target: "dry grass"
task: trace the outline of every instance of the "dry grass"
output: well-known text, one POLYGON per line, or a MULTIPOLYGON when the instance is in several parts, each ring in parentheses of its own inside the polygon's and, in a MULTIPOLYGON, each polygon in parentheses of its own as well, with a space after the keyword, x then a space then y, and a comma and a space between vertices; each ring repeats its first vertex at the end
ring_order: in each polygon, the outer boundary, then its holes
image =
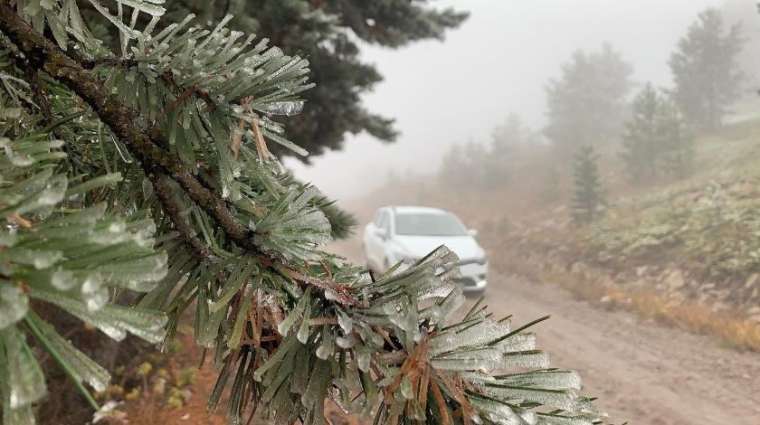
POLYGON ((661 295, 652 291, 640 291, 626 292, 619 289, 609 289, 607 295, 614 304, 624 306, 636 312, 641 316, 653 319, 694 332, 716 336, 734 348, 749 350, 760 352, 760 326, 734 313, 722 311, 717 312, 705 305, 688 301, 677 303, 671 300, 666 299, 661 295))
MULTIPOLYGON (((126 414, 126 421, 114 420, 105 423, 109 425, 226 425, 228 421, 225 414, 225 401, 221 402, 216 412, 208 412, 207 407, 207 401, 215 383, 218 373, 207 359, 203 367, 198 370, 192 389, 193 394, 189 401, 181 407, 175 408, 167 405, 165 395, 157 395, 149 391, 144 391, 145 395, 126 403, 123 409, 126 414)), ((175 369, 183 369, 196 366, 201 355, 200 350, 194 343, 189 335, 180 335, 184 350, 170 355, 166 362, 175 369)), ((327 400, 325 404, 325 418, 330 425, 365 425, 369 423, 355 416, 346 415, 334 402, 327 400)), ((248 425, 266 425, 261 422, 252 422, 248 425)))
POLYGON ((706 305, 694 301, 673 299, 652 289, 629 289, 570 272, 560 267, 538 267, 507 255, 505 259, 494 265, 503 272, 514 273, 536 281, 556 283, 565 288, 578 298, 611 307, 621 308, 633 312, 642 317, 692 332, 715 336, 733 348, 760 352, 760 325, 733 311, 716 311, 706 305))
MULTIPOLYGON (((129 425, 223 425, 228 423, 222 407, 215 413, 208 412, 206 406, 208 398, 216 380, 217 373, 207 360, 204 366, 198 370, 195 381, 192 387, 192 396, 186 404, 178 408, 174 408, 167 405, 165 395, 157 395, 150 391, 144 391, 144 395, 135 400, 127 402, 125 408, 129 425)), ((169 355, 167 363, 177 370, 197 366, 201 354, 199 349, 194 343, 189 335, 179 335, 184 350, 169 355)))

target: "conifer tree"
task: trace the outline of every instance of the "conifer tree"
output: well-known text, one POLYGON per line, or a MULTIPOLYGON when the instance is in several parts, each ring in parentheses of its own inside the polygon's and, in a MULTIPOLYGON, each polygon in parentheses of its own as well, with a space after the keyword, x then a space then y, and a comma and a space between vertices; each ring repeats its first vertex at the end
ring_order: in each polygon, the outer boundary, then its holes
POLYGON ((513 166, 528 144, 535 141, 535 134, 528 128, 524 126, 518 115, 510 114, 503 124, 493 130, 491 143, 488 145, 474 141, 469 142, 462 146, 458 145, 452 145, 444 155, 440 171, 440 181, 458 188, 483 189, 496 189, 503 188, 509 183, 513 166))
POLYGON ((600 210, 604 203, 604 196, 599 172, 597 163, 598 158, 592 146, 587 145, 580 148, 574 158, 573 168, 574 182, 574 195, 572 201, 572 216, 575 223, 584 224, 590 223, 597 219, 600 214, 600 210))
POLYGON ((672 99, 664 98, 661 102, 657 119, 657 139, 662 150, 660 162, 663 174, 676 178, 685 178, 693 171, 694 155, 694 145, 693 136, 679 107, 672 99))
POLYGON ((546 88, 547 95, 548 123, 545 129, 546 136, 551 140, 562 160, 569 160, 579 147, 586 145, 595 145, 613 140, 620 135, 626 108, 626 97, 631 87, 632 68, 609 44, 605 44, 600 51, 590 52, 576 51, 569 62, 563 65, 561 79, 550 81, 546 88))
MULTIPOLYGON (((365 131, 381 141, 393 141, 397 133, 392 119, 368 110, 361 102, 362 94, 369 92, 383 78, 374 65, 361 60, 362 43, 390 48, 399 48, 421 40, 442 39, 447 31, 459 27, 467 17, 467 13, 447 8, 437 8, 432 1, 384 0, 294 0, 282 1, 260 0, 175 0, 166 3, 170 20, 179 22, 189 13, 198 14, 202 22, 217 22, 229 14, 236 16, 229 23, 230 28, 248 33, 256 33, 270 38, 271 43, 287 51, 294 52, 310 59, 313 78, 321 83, 302 95, 311 107, 304 110, 297 122, 289 126, 289 138, 315 156, 327 150, 341 149, 347 133, 356 134, 365 131)), ((271 148, 277 156, 290 155, 291 151, 275 145, 271 148)))
POLYGON ((453 188, 458 189, 464 189, 466 186, 466 180, 462 178, 467 172, 468 165, 464 157, 462 146, 455 144, 449 148, 443 156, 438 178, 440 182, 453 188))
POLYGON ((673 94, 675 100, 685 115, 690 124, 697 128, 711 130, 719 128, 727 107, 738 98, 743 77, 737 62, 743 43, 739 24, 726 29, 720 12, 716 9, 711 8, 700 13, 696 22, 689 28, 688 32, 680 41, 676 50, 671 56, 669 63, 676 85, 673 94))
POLYGON ((489 155, 489 152, 483 144, 471 140, 464 145, 464 159, 466 162, 466 167, 460 175, 466 181, 466 187, 474 187, 481 188, 485 186, 486 182, 486 170, 485 165, 489 155))
POLYGON ((657 177, 659 157, 663 147, 658 139, 658 127, 661 123, 658 116, 661 111, 661 101, 660 96, 652 85, 648 83, 635 98, 632 105, 632 117, 626 124, 626 130, 623 136, 622 145, 623 149, 621 156, 625 164, 630 177, 634 182, 651 181, 657 177))
POLYGON ((738 24, 741 29, 741 34, 744 39, 741 51, 737 55, 736 60, 737 66, 743 77, 742 82, 745 87, 756 87, 758 83, 758 75, 760 75, 760 64, 757 63, 757 58, 760 53, 760 23, 757 18, 760 11, 756 2, 749 2, 742 0, 726 0, 720 4, 720 12, 726 26, 731 27, 738 24))
POLYGON ((492 133, 492 138, 490 148, 482 166, 484 169, 484 180, 487 187, 494 188, 504 187, 509 182, 511 171, 511 163, 516 155, 519 145, 526 143, 528 136, 528 131, 524 126, 519 116, 511 112, 502 125, 496 127, 492 133))
POLYGON ((536 349, 530 326, 543 319, 513 328, 507 320, 495 320, 480 301, 458 320, 453 312, 464 302, 455 280, 458 258, 443 246, 404 270, 395 268, 378 277, 320 249, 342 223, 316 188, 295 182, 268 150, 274 143, 304 155, 304 150, 285 137, 284 126, 271 117, 296 115, 304 105, 298 94, 310 88, 308 61, 226 27, 227 17, 207 28, 195 25, 191 15, 178 24, 164 25, 160 0, 79 1, 75 0, 0 0, 0 106, 0 222, 0 406, 4 425, 33 425, 35 406, 44 400, 47 385, 37 357, 44 351, 54 358, 78 389, 97 407, 88 390, 102 390, 109 374, 59 334, 54 319, 38 315, 40 305, 54 305, 118 340, 128 333, 164 345, 174 336, 181 316, 191 309, 196 343, 206 349, 219 374, 208 404, 213 410, 223 399, 230 422, 324 424, 323 403, 328 397, 350 411, 375 416, 375 423, 487 423, 590 424, 598 421, 591 401, 579 395, 580 379, 575 372, 549 368, 546 354, 536 349), (119 30, 116 51, 93 34, 110 24, 119 30), (133 305, 119 304, 112 295, 118 291, 143 293, 133 305), (84 16, 82 4, 92 9, 84 16))
POLYGON ((660 94, 648 83, 633 102, 633 116, 626 126, 626 132, 623 137, 623 149, 621 156, 632 180, 639 183, 646 181, 650 182, 661 176, 680 178, 687 176, 691 171, 693 159, 693 141, 679 107, 670 97, 660 94))
POLYGON ((450 147, 444 155, 439 173, 439 178, 442 183, 446 184, 458 189, 479 189, 485 187, 487 180, 487 164, 489 157, 487 150, 483 145, 474 141, 470 141, 462 146, 456 144, 450 147))

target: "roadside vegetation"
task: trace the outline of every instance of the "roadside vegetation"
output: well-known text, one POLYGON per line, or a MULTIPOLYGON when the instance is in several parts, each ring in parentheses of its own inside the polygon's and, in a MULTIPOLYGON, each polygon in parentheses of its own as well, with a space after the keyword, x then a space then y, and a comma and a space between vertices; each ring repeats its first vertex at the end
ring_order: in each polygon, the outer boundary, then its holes
POLYGON ((446 156, 436 179, 411 175, 373 194, 374 203, 421 203, 448 208, 480 225, 483 242, 492 252, 493 264, 499 272, 528 275, 535 281, 560 283, 584 299, 638 311, 642 315, 694 331, 716 335, 732 346, 760 351, 760 184, 760 103, 749 87, 753 69, 742 63, 745 43, 740 27, 723 18, 731 13, 710 8, 699 15, 674 50, 670 63, 676 86, 659 88, 647 83, 635 92, 624 54, 605 44, 598 52, 577 52, 563 67, 560 78, 547 84, 549 123, 545 129, 530 129, 514 113, 494 131, 491 141, 452 147, 446 156), (699 87, 715 87, 716 93, 703 93, 699 87), (691 102, 703 107, 685 108, 691 102))
MULTIPOLYGON (((483 243, 491 253, 492 263, 498 273, 525 275, 534 281, 561 284, 580 297, 603 305, 633 310, 646 317, 696 332, 714 334, 733 347, 760 351, 760 222, 756 214, 760 204, 760 120, 756 118, 725 125, 716 133, 696 137, 694 141, 694 172, 685 179, 670 178, 649 186, 633 185, 625 172, 623 159, 610 150, 605 151, 600 162, 601 178, 605 182, 607 197, 602 216, 591 224, 578 225, 572 215, 573 185, 570 176, 558 179, 553 190, 560 193, 555 198, 519 185, 492 190, 462 191, 452 196, 445 186, 427 182, 424 176, 413 177, 402 184, 396 184, 391 195, 388 189, 380 189, 373 197, 373 203, 419 203, 451 209, 477 225, 483 243)), ((521 156, 531 161, 511 171, 511 179, 542 182, 551 152, 546 146, 521 147, 521 156)))

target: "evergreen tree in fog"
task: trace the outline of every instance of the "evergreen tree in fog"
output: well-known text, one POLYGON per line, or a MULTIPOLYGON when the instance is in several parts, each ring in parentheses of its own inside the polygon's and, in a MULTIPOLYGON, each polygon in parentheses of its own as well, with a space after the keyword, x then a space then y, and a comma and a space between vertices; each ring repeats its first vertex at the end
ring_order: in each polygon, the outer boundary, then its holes
POLYGON ((598 165, 598 158, 592 146, 588 145, 579 148, 574 157, 573 167, 574 185, 574 195, 572 201, 572 215, 574 222, 581 224, 590 223, 597 219, 601 212, 600 210, 604 203, 604 195, 598 165))
MULTIPOLYGON (((276 1, 254 0, 181 0, 167 3, 168 17, 175 21, 181 21, 189 12, 199 15, 201 22, 217 22, 229 14, 236 16, 229 22, 230 28, 269 37, 271 43, 309 59, 313 78, 319 85, 303 95, 310 107, 305 109, 298 123, 290 127, 289 137, 313 155, 318 155, 328 149, 341 149, 347 134, 356 134, 365 131, 381 141, 393 141, 397 134, 392 119, 372 112, 363 106, 360 98, 383 79, 375 66, 361 60, 361 44, 369 44, 392 48, 399 48, 418 41, 432 39, 442 40, 446 31, 457 27, 468 17, 466 12, 435 8, 429 5, 430 1, 384 0, 368 0, 356 1, 334 0, 315 1, 305 0, 276 1)), ((274 154, 289 155, 289 151, 274 146, 274 154)))
POLYGON ((743 76, 738 65, 737 58, 742 49, 743 41, 739 24, 726 29, 721 13, 715 9, 707 9, 701 13, 689 29, 687 34, 681 39, 669 62, 675 80, 674 98, 689 122, 697 128, 709 130, 714 130, 720 127, 728 106, 739 98, 743 76))
POLYGON ((634 100, 632 106, 632 119, 626 123, 626 129, 622 143, 623 149, 621 156, 626 166, 627 172, 633 182, 652 181, 657 175, 658 169, 657 165, 658 157, 662 150, 662 146, 658 144, 657 132, 658 120, 661 104, 660 96, 651 84, 647 84, 634 100))
POLYGON ((693 159, 692 139, 683 116, 678 106, 671 97, 658 92, 651 84, 647 84, 635 98, 632 105, 632 117, 626 124, 626 129, 623 136, 621 157, 624 162, 630 179, 635 183, 652 182, 664 175, 682 179, 690 172, 693 159))
POLYGON ((626 108, 626 97, 631 87, 632 66, 623 60, 620 54, 606 43, 600 51, 588 53, 579 50, 575 52, 571 60, 562 67, 562 74, 559 79, 550 81, 547 87, 548 124, 544 133, 555 145, 562 157, 567 158, 581 146, 597 144, 615 139, 620 134, 626 108))

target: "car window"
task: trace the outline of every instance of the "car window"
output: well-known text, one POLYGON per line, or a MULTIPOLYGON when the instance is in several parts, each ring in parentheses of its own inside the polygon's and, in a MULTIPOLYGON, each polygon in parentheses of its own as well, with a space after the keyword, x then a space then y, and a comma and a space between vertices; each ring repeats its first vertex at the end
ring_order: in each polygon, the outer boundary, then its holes
POLYGON ((418 236, 465 236, 469 233, 456 216, 448 213, 407 213, 405 214, 397 214, 395 220, 395 233, 399 235, 418 236))
POLYGON ((382 229, 388 230, 388 215, 386 211, 380 211, 380 215, 378 224, 376 225, 380 228, 384 228, 382 229))

